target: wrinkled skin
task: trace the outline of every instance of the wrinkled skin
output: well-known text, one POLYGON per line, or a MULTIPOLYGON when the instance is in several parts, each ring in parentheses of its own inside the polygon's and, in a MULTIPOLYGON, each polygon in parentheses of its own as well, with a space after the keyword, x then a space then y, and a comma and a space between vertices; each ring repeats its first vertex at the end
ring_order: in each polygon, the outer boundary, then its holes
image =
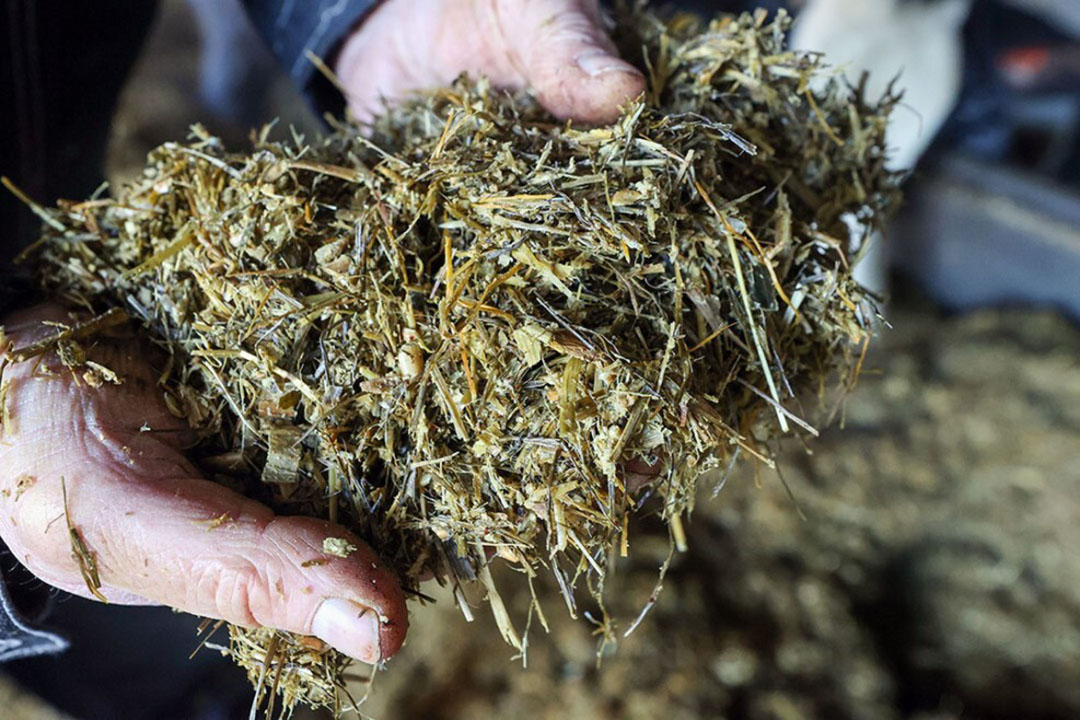
MULTIPOLYGON (((68 521, 75 527, 99 568, 101 596, 120 604, 162 604, 244 626, 265 626, 318 637, 347 654, 368 662, 391 657, 403 643, 409 621, 402 591, 368 546, 341 528, 312 518, 275 516, 270 509, 203 478, 183 453, 194 440, 186 425, 167 411, 154 369, 137 340, 95 340, 89 357, 120 374, 124 383, 92 389, 61 365, 55 354, 17 364, 1 361, 10 422, 0 439, 0 536, 19 560, 47 584, 92 598, 73 551, 68 521), (326 537, 347 537, 358 549, 346 559, 321 552, 326 537), (302 567, 309 559, 327 562, 302 567)), ((378 7, 342 46, 335 67, 354 115, 362 120, 416 91, 448 83, 463 72, 486 75, 499 87, 531 89, 555 116, 586 122, 608 121, 645 87, 642 75, 617 57, 601 26, 596 0, 389 0, 378 7)), ((44 321, 74 322, 61 307, 45 305, 1 317, 10 347, 22 347, 54 331, 44 321)))
POLYGON ((391 0, 380 5, 343 46, 334 65, 354 115, 364 122, 381 111, 384 100, 392 103, 418 90, 447 85, 463 72, 488 77, 496 86, 513 89, 529 88, 553 115, 592 124, 617 118, 620 106, 644 91, 644 78, 635 68, 619 58, 601 23, 597 0, 391 0))

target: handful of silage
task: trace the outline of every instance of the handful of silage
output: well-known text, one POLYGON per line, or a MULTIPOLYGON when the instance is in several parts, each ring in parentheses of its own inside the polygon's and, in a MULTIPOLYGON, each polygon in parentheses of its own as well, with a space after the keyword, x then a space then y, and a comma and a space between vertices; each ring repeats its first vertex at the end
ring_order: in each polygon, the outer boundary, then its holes
MULTIPOLYGON (((666 25, 647 13, 621 20, 624 50, 646 68, 650 91, 613 126, 589 130, 555 122, 531 100, 465 81, 389 114, 371 142, 346 127, 313 144, 258 141, 252 153, 231 154, 197 130, 192 145, 166 144, 152 153, 144 176, 111 199, 64 205, 54 212, 36 254, 40 279, 54 294, 97 311, 122 306, 171 356, 165 385, 171 406, 205 434, 201 452, 212 473, 262 478, 279 510, 328 516, 364 536, 411 588, 429 571, 455 584, 479 578, 507 641, 523 646, 486 570, 491 550, 524 571, 552 573, 574 613, 576 584, 600 594, 606 567, 627 547, 627 516, 650 499, 682 544, 681 518, 691 510, 699 477, 740 454, 768 463, 765 442, 796 424, 799 389, 823 389, 826 377, 853 378, 873 312, 849 272, 853 258, 894 199, 897 177, 885 170, 884 131, 893 96, 872 104, 836 80, 823 93, 809 89, 817 59, 783 51, 785 17, 766 25, 764 15, 717 19, 705 28, 684 17, 666 25)), ((289 702, 334 703, 342 660, 280 634, 234 630, 233 651, 256 677, 285 691, 289 702)))

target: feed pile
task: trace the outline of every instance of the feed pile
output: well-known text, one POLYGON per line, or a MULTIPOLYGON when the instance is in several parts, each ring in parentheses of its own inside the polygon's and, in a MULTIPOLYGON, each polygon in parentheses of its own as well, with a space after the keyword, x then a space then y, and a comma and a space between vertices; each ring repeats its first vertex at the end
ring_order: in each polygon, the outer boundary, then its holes
MULTIPOLYGON (((637 12, 620 16, 617 32, 627 58, 640 60, 649 88, 611 127, 588 128, 555 121, 532 100, 467 78, 388 113, 368 137, 343 124, 325 138, 270 142, 264 129, 249 152, 229 152, 197 126, 189 143, 166 143, 151 154, 143 177, 112 195, 48 209, 43 239, 30 252, 48 291, 96 314, 123 309, 168 356, 162 382, 171 407, 204 438, 195 452, 210 476, 243 486, 281 511, 329 517, 367 539, 412 591, 430 574, 454 585, 463 611, 471 614, 468 583, 481 585, 504 639, 524 651, 523 629, 555 609, 534 604, 526 618, 510 616, 487 569, 493 555, 517 566, 530 584, 538 572, 553 576, 572 615, 579 589, 601 598, 608 569, 629 549, 628 516, 642 510, 658 513, 671 529, 673 547, 685 546, 684 523, 703 477, 742 458, 769 464, 771 441, 787 432, 814 433, 801 402, 855 379, 874 317, 873 302, 851 277, 853 262, 896 198, 899 177, 886 169, 885 126, 896 96, 870 100, 838 79, 821 84, 818 58, 784 50, 787 18, 758 14, 699 21, 637 12)), ((287 634, 232 628, 231 650, 259 684, 275 687, 285 699, 339 707, 344 658, 287 634)))

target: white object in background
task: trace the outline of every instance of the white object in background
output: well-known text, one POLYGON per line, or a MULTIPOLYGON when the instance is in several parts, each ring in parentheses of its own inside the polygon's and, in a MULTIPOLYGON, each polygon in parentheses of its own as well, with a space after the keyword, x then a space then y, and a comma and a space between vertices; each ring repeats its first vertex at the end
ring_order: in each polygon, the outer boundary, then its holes
MULTIPOLYGON (((887 133, 891 169, 912 169, 956 104, 962 79, 962 45, 961 30, 970 8, 970 0, 810 0, 796 22, 791 44, 794 49, 823 53, 827 64, 842 69, 852 83, 857 83, 864 72, 869 72, 867 90, 871 98, 879 97, 893 80, 897 78, 896 88, 903 91, 903 100, 893 113, 887 133)), ((856 278, 865 286, 880 293, 886 289, 887 262, 880 238, 875 237, 869 250, 856 270, 856 278)))

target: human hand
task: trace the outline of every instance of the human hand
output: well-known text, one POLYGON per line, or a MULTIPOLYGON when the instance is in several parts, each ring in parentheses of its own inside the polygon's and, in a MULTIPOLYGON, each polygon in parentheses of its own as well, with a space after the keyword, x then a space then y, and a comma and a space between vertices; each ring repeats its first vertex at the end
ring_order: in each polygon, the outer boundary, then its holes
MULTIPOLYGON (((118 604, 162 604, 243 626, 266 626, 316 637, 357 659, 372 662, 392 656, 403 643, 408 623, 403 593, 394 577, 366 544, 340 527, 313 518, 276 516, 269 508, 202 478, 181 450, 194 441, 186 424, 168 412, 154 372, 134 341, 97 340, 89 358, 116 372, 124 382, 93 388, 62 364, 54 353, 16 363, 0 363, 0 388, 7 384, 0 453, 0 535, 15 557, 46 583, 84 597, 100 596, 118 604), (71 524, 97 569, 101 588, 92 592, 75 557, 71 524), (358 548, 345 559, 323 553, 324 538, 343 537, 358 548)), ((73 322, 60 307, 45 305, 4 317, 8 345, 0 345, 0 357, 56 332, 43 321, 73 322)))
POLYGON ((529 87, 552 114, 589 123, 607 122, 617 118, 620 106, 640 94, 646 85, 640 72, 620 58, 603 28, 597 0, 385 0, 343 44, 334 69, 345 91, 350 110, 359 121, 366 122, 382 110, 384 101, 393 103, 416 91, 448 84, 463 72, 486 75, 495 86, 514 89, 529 87))

